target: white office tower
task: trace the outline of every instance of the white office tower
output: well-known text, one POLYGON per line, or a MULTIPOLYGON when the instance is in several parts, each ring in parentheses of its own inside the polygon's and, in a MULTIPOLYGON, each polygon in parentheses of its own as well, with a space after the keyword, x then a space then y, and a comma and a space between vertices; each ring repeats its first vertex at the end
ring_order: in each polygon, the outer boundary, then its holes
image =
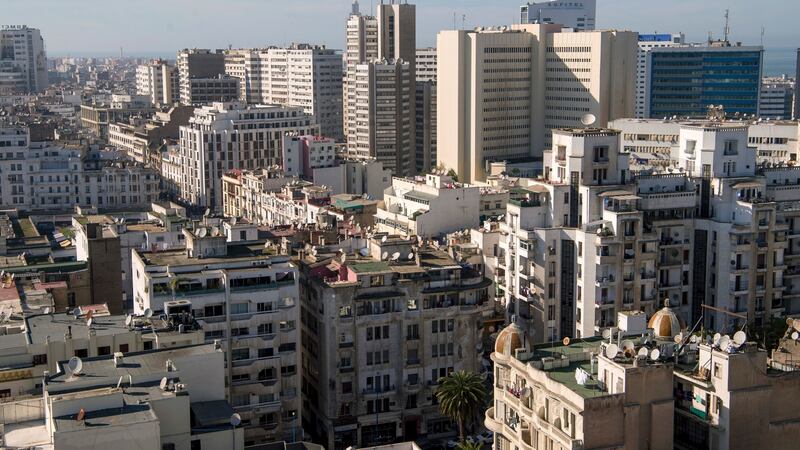
POLYGON ((649 113, 649 93, 650 71, 647 62, 647 55, 653 48, 674 47, 686 46, 684 33, 674 33, 672 34, 639 34, 638 39, 638 47, 636 77, 636 93, 635 118, 641 118, 648 117, 649 113))
POLYGON ((785 76, 778 77, 766 77, 762 79, 760 91, 759 102, 758 117, 765 119, 790 120, 792 117, 792 104, 795 93, 796 81, 785 76))
POLYGON ((323 135, 333 138, 340 142, 344 140, 342 128, 342 56, 337 51, 307 44, 294 44, 286 48, 238 49, 227 51, 225 57, 225 69, 227 74, 239 80, 240 93, 238 98, 251 104, 275 104, 293 107, 301 107, 307 113, 315 116, 323 135))
POLYGON ((416 80, 419 84, 421 82, 436 81, 437 63, 437 49, 432 47, 417 49, 416 52, 416 80))
POLYGON ((520 7, 520 24, 527 24, 541 23, 560 24, 578 30, 595 30, 596 4, 596 0, 565 1, 561 0, 550 0, 552 1, 534 2, 525 4, 520 7))
POLYGON ((415 98, 415 64, 416 48, 415 5, 393 3, 378 5, 378 19, 357 14, 350 15, 347 25, 347 70, 345 102, 345 126, 348 154, 356 158, 376 158, 396 175, 409 175, 414 172, 415 142, 414 130, 415 98))
POLYGON ((21 94, 42 92, 48 85, 47 61, 44 42, 39 29, 28 27, 24 25, 2 25, 0 29, 0 94, 21 94))
POLYGON ((227 103, 216 103, 196 109, 188 125, 180 127, 179 148, 182 174, 178 183, 180 194, 183 200, 193 205, 206 207, 222 211, 221 177, 229 170, 249 170, 282 164, 282 141, 285 133, 297 133, 301 135, 319 135, 319 126, 314 123, 313 117, 297 107, 285 107, 273 105, 258 105, 246 106, 237 102, 227 103))
POLYGON ((164 60, 154 60, 152 62, 138 66, 136 72, 136 86, 137 94, 149 96, 152 104, 160 106, 167 106, 179 102, 179 84, 178 73, 175 67, 170 65, 164 60))
POLYGON ((580 32, 564 31, 560 25, 518 25, 511 27, 439 32, 438 36, 437 93, 437 156, 439 164, 456 171, 461 181, 470 182, 484 179, 488 163, 500 161, 525 161, 541 157, 543 149, 551 147, 551 129, 581 127, 583 118, 590 118, 598 126, 604 126, 614 118, 629 117, 633 114, 635 87, 636 33, 623 31, 594 31, 580 32))
POLYGON ((416 149, 415 164, 417 173, 428 173, 437 166, 436 147, 436 138, 437 128, 436 119, 437 98, 436 87, 437 53, 436 48, 429 47, 416 50, 416 70, 415 131, 416 149))

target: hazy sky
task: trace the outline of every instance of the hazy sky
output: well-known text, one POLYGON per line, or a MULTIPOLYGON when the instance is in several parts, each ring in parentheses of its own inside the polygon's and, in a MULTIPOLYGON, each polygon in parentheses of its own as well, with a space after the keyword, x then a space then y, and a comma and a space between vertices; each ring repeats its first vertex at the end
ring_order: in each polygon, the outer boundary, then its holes
MULTIPOLYGON (((286 44, 295 41, 325 44, 333 48, 343 48, 345 19, 350 10, 351 0, 0 0, 0 24, 24 24, 41 29, 50 55, 83 54, 118 54, 120 46, 129 55, 174 54, 176 49, 188 47, 243 47, 286 44)), ((597 27, 629 29, 641 32, 684 32, 691 41, 703 41, 711 30, 717 38, 722 34, 724 8, 731 9, 732 38, 748 44, 760 44, 762 25, 766 28, 764 43, 767 48, 800 47, 800 34, 796 22, 800 16, 800 0, 598 0, 597 27)), ((457 13, 459 27, 462 15, 466 15, 465 27, 511 24, 518 20, 519 0, 412 0, 417 6, 418 46, 435 45, 436 31, 453 27, 453 12, 457 13)), ((369 0, 361 0, 362 11, 369 11, 371 4, 369 0)))

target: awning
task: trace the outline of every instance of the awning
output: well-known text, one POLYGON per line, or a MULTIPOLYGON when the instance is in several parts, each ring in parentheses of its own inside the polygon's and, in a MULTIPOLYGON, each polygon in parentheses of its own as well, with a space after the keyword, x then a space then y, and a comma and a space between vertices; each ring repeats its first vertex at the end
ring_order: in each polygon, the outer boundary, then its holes
POLYGON ((732 186, 735 189, 752 188, 756 188, 764 186, 760 183, 760 182, 752 180, 750 181, 744 181, 737 183, 732 186))
POLYGON ((639 200, 640 198, 639 196, 630 194, 626 195, 615 196, 614 195, 613 200, 639 200))
POLYGON ((632 193, 628 191, 618 190, 612 190, 610 191, 603 192, 599 194, 598 193, 598 197, 614 197, 626 195, 630 195, 632 193))

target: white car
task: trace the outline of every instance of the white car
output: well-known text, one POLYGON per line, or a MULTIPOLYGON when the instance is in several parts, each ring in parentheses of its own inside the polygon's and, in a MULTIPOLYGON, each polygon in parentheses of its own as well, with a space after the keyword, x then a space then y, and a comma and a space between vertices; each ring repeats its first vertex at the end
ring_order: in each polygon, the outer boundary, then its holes
POLYGON ((484 445, 491 445, 493 442, 493 432, 488 430, 480 433, 476 436, 476 440, 480 443, 484 445))

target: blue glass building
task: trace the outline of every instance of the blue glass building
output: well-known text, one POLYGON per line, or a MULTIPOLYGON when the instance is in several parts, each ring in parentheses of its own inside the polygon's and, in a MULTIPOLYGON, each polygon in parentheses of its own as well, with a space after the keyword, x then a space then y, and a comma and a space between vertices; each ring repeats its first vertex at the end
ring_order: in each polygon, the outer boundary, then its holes
POLYGON ((763 47, 725 46, 710 46, 708 47, 673 47, 655 48, 649 53, 647 62, 649 71, 646 115, 652 118, 675 116, 705 117, 709 105, 722 105, 727 114, 757 114, 762 73, 763 47))

